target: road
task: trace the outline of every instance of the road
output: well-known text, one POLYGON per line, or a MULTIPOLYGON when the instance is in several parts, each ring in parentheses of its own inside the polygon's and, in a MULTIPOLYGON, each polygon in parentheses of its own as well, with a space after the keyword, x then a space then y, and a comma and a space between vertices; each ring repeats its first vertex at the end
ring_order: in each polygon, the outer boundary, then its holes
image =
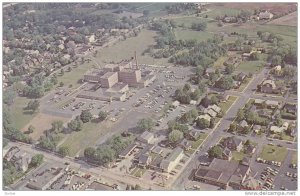
MULTIPOLYGON (((50 153, 33 148, 31 145, 20 143, 14 142, 10 142, 9 145, 13 146, 17 146, 26 152, 32 154, 36 154, 40 153, 44 155, 45 162, 46 161, 50 161, 52 162, 64 164, 65 162, 69 162, 71 167, 75 169, 79 169, 84 172, 92 174, 96 176, 101 177, 117 182, 124 184, 130 184, 134 186, 134 185, 138 184, 144 189, 148 189, 150 188, 156 190, 163 190, 163 187, 147 182, 143 181, 142 183, 139 179, 128 175, 124 175, 116 172, 111 171, 103 167, 95 167, 91 166, 85 162, 83 161, 73 159, 68 157, 62 158, 50 153)), ((23 186, 26 182, 20 181, 15 184, 11 186, 15 188, 23 186)))
MULTIPOLYGON (((253 80, 251 80, 249 84, 242 93, 230 91, 225 92, 228 95, 233 95, 239 97, 236 101, 227 112, 221 120, 219 126, 209 135, 207 139, 203 144, 199 154, 193 157, 189 164, 186 167, 183 172, 174 182, 170 187, 175 187, 179 190, 184 190, 185 181, 187 181, 189 176, 190 176, 192 171, 196 166, 195 162, 198 162, 200 157, 209 150, 210 147, 218 143, 219 140, 223 137, 228 137, 233 135, 225 131, 229 128, 229 127, 232 122, 235 118, 238 111, 241 108, 247 103, 250 98, 265 98, 265 97, 254 94, 258 84, 260 84, 264 78, 268 70, 267 68, 264 68, 259 74, 255 75, 253 80)), ((270 143, 266 137, 259 138, 252 136, 247 136, 247 139, 243 136, 235 136, 243 140, 248 139, 253 140, 259 144, 257 148, 256 153, 260 152, 263 146, 270 143)), ((289 144, 285 141, 275 140, 276 144, 280 144, 284 147, 291 149, 297 149, 297 143, 291 143, 289 144)), ((283 98, 273 98, 277 100, 283 101, 286 99, 282 97, 283 98)))

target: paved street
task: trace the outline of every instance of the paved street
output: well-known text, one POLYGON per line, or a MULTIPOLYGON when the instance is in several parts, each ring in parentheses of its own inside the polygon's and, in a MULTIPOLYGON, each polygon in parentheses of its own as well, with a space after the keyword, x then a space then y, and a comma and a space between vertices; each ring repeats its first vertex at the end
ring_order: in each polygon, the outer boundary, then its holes
MULTIPOLYGON (((208 151, 210 147, 214 145, 223 137, 227 137, 232 136, 232 134, 225 132, 229 127, 232 122, 236 116, 238 110, 244 106, 250 98, 260 98, 265 99, 265 97, 254 94, 258 84, 262 82, 268 69, 264 68, 260 73, 254 76, 255 77, 242 93, 231 91, 226 92, 227 95, 233 95, 239 97, 236 101, 227 112, 221 120, 219 125, 208 137, 206 141, 202 145, 200 153, 192 158, 192 160, 186 167, 182 173, 170 187, 176 187, 177 190, 183 190, 185 185, 188 180, 188 178, 191 174, 192 170, 196 168, 198 164, 196 164, 201 156, 208 151)), ((257 154, 261 152, 263 145, 270 143, 265 136, 260 138, 251 136, 247 136, 247 138, 243 136, 235 136, 244 140, 248 139, 253 140, 259 144, 257 148, 256 153, 253 157, 257 156, 257 154)), ((291 149, 297 149, 297 143, 293 143, 289 144, 285 141, 276 140, 275 143, 280 144, 285 147, 291 149)), ((274 98, 279 101, 283 101, 286 99, 283 97, 281 98, 274 98)), ((251 159, 254 161, 254 158, 251 159)), ((269 98, 272 100, 273 98, 269 98)))

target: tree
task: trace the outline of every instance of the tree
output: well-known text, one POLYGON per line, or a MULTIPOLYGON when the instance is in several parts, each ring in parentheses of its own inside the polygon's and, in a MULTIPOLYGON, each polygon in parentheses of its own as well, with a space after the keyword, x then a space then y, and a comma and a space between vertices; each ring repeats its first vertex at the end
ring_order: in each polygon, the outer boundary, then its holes
POLYGON ((231 89, 234 85, 233 81, 234 83, 234 81, 232 77, 230 76, 224 76, 220 78, 216 84, 217 86, 218 87, 222 89, 227 90, 231 89))
POLYGON ((259 54, 256 52, 254 52, 250 54, 250 60, 253 61, 259 60, 259 54))
POLYGON ((63 75, 64 75, 64 69, 61 69, 60 74, 63 75))
POLYGON ((80 115, 80 119, 81 119, 83 123, 87 123, 88 122, 92 119, 92 115, 89 110, 83 110, 80 115))
POLYGON ((64 85, 63 81, 62 83, 61 81, 59 84, 60 87, 63 87, 64 85))
POLYGON ((243 145, 248 146, 251 144, 250 141, 251 140, 246 140, 245 144, 243 145))
POLYGON ((185 93, 191 90, 191 88, 190 84, 186 83, 183 88, 183 92, 185 93))
POLYGON ((65 146, 61 146, 63 147, 59 147, 58 153, 64 157, 68 155, 69 155, 70 150, 69 147, 65 146))
POLYGON ((67 70, 69 72, 71 72, 72 68, 69 66, 67 70))
POLYGON ((234 132, 237 130, 237 124, 235 123, 231 123, 230 126, 229 131, 234 132))
POLYGON ((222 158, 222 153, 223 151, 221 147, 219 146, 214 146, 208 150, 208 154, 210 158, 222 158))
POLYGON ((57 132, 57 133, 62 131, 63 129, 63 121, 59 120, 56 120, 52 122, 51 125, 52 126, 51 129, 52 131, 57 132))
POLYGON ((40 105, 39 101, 37 100, 33 100, 29 101, 26 108, 24 109, 31 110, 33 111, 31 112, 36 112, 38 109, 40 105))
POLYGON ((87 158, 92 159, 93 158, 96 151, 94 148, 90 147, 89 147, 85 149, 84 152, 84 156, 87 158))
POLYGON ((196 100, 196 101, 200 98, 201 94, 201 92, 198 88, 196 89, 195 90, 195 91, 191 93, 191 98, 192 100, 196 100))
POLYGON ((150 118, 144 118, 138 121, 138 128, 139 128, 144 131, 151 131, 154 126, 154 123, 152 119, 150 118))
POLYGON ((237 120, 240 121, 244 119, 245 117, 245 113, 243 109, 239 109, 237 115, 237 120))
POLYGON ((82 129, 82 121, 80 119, 76 118, 77 119, 71 120, 68 124, 68 128, 69 128, 73 131, 81 131, 82 129))
POLYGON ((8 89, 5 91, 3 91, 3 101, 5 104, 12 105, 17 95, 17 94, 14 90, 8 89))
POLYGON ((104 111, 100 111, 98 114, 98 116, 99 120, 103 121, 104 120, 107 118, 108 114, 108 112, 104 111))
POLYGON ((232 74, 234 71, 235 70, 235 66, 232 64, 230 64, 226 66, 225 70, 227 74, 232 74))
POLYGON ((143 12, 143 16, 146 17, 148 17, 150 13, 150 11, 148 10, 144 10, 143 12))
POLYGON ((174 130, 170 132, 168 136, 169 141, 174 144, 175 143, 182 139, 183 137, 183 133, 178 130, 174 130))
POLYGON ((198 118, 196 123, 198 127, 201 127, 199 128, 204 129, 210 127, 210 121, 207 120, 203 118, 198 118))
POLYGON ((271 64, 274 65, 280 65, 282 63, 282 59, 281 56, 277 55, 273 56, 271 58, 271 64))
POLYGON ((219 100, 217 96, 216 95, 212 95, 211 98, 211 104, 218 104, 219 100))
POLYGON ((34 132, 35 127, 31 125, 28 127, 28 131, 27 131, 29 134, 34 132))
POLYGON ((200 21, 202 22, 194 23, 192 24, 191 28, 198 31, 204 31, 206 29, 207 25, 208 24, 204 21, 200 21))
POLYGON ((44 156, 43 154, 37 154, 33 156, 31 160, 30 165, 33 167, 37 167, 38 166, 43 162, 44 156))

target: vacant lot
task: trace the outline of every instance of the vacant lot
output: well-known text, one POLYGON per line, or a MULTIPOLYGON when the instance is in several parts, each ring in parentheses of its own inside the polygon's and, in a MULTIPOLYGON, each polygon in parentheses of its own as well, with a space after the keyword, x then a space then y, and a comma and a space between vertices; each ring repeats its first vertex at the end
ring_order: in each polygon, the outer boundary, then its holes
POLYGON ((83 126, 82 130, 77 132, 73 132, 68 135, 67 135, 65 140, 61 146, 65 146, 69 147, 71 156, 74 156, 79 153, 83 152, 84 149, 90 146, 93 146, 100 136, 104 135, 110 127, 111 126, 111 122, 104 121, 106 122, 98 123, 90 122, 83 124, 83 126))
POLYGON ((265 62, 263 61, 244 61, 236 68, 240 71, 248 73, 255 73, 259 72, 264 65, 265 62))
POLYGON ((270 24, 278 25, 291 26, 297 26, 297 14, 298 14, 297 12, 293 12, 293 13, 287 15, 271 21, 272 22, 267 23, 270 24))
POLYGON ((273 146, 269 145, 265 145, 267 146, 264 146, 262 151, 260 155, 260 159, 261 158, 265 160, 272 161, 278 161, 283 162, 287 154, 287 149, 283 147, 273 146))
POLYGON ((25 111, 24 110, 23 108, 25 108, 30 100, 24 97, 17 97, 15 100, 14 104, 9 108, 12 120, 12 121, 17 129, 21 129, 37 115, 37 113, 33 113, 25 111))
POLYGON ((46 130, 51 128, 51 124, 53 121, 60 120, 64 122, 65 123, 69 121, 71 119, 61 117, 53 116, 41 113, 39 113, 25 126, 20 130, 23 131, 27 131, 29 126, 32 125, 34 128, 35 126, 34 132, 29 135, 35 140, 39 138, 43 133, 46 130))

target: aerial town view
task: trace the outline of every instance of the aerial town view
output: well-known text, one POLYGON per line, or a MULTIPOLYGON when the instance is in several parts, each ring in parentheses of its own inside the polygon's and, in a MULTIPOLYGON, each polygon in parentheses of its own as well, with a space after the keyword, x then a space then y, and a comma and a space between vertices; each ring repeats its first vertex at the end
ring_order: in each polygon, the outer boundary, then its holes
POLYGON ((297 191, 297 144, 297 41, 298 15, 296 2, 284 3, 267 2, 263 3, 195 3, 150 3, 107 3, 52 3, 48 2, 34 3, 2 3, 2 55, 2 131, 2 191, 104 191, 163 190, 182 191, 186 190, 209 191, 297 191))

